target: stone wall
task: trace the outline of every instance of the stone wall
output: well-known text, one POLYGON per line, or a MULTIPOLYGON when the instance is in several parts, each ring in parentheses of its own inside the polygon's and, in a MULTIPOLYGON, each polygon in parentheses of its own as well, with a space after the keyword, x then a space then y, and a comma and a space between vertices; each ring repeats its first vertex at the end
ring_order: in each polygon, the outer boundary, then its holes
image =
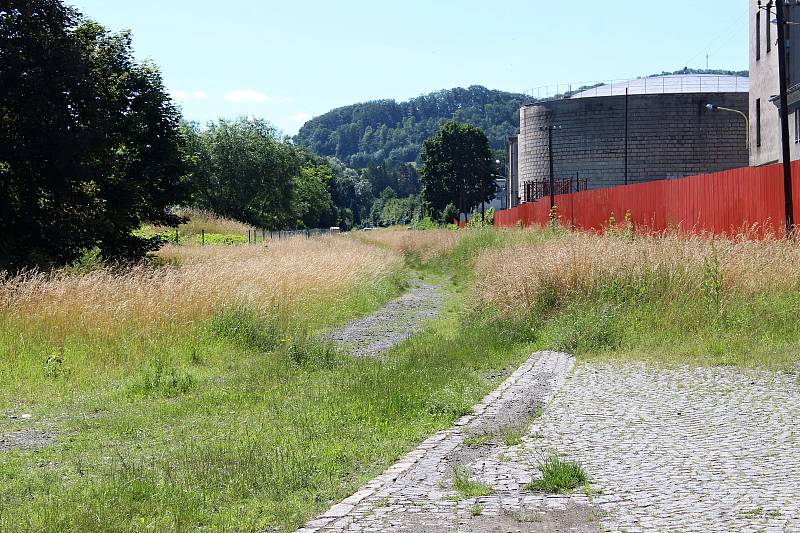
MULTIPOLYGON (((748 112, 748 93, 707 93, 703 94, 668 94, 632 95, 628 97, 628 183, 662 179, 668 179, 724 170, 748 165, 748 156, 746 124, 742 116, 728 112, 711 112, 705 108, 707 102, 748 112)), ((589 180, 589 188, 595 188, 623 184, 625 179, 625 96, 558 100, 524 107, 520 110, 519 161, 520 191, 524 190, 523 182, 549 179, 549 163, 547 129, 552 127, 554 174, 557 179, 575 177, 589 180)))

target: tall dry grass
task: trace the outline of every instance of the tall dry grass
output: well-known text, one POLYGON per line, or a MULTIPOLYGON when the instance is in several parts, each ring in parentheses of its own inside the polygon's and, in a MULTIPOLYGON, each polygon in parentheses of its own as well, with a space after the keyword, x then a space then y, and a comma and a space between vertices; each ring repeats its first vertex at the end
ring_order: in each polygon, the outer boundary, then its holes
POLYGON ((677 236, 639 237, 632 239, 614 235, 601 236, 576 232, 538 244, 485 251, 476 262, 476 290, 479 301, 499 309, 512 311, 531 308, 544 298, 556 295, 561 299, 587 293, 610 283, 658 285, 661 290, 670 291, 677 296, 698 293, 704 283, 715 282, 708 277, 718 277, 722 290, 748 295, 784 290, 796 289, 800 280, 800 247, 797 243, 774 239, 729 241, 697 237, 689 238, 677 236))
POLYGON ((453 249, 462 236, 463 232, 445 229, 423 230, 404 230, 387 229, 368 232, 361 232, 354 234, 356 239, 366 243, 386 247, 404 254, 415 254, 423 260, 427 260, 438 255, 445 254, 453 249))
POLYGON ((187 223, 180 226, 180 231, 186 235, 193 235, 200 234, 202 229, 207 233, 230 234, 245 234, 250 230, 255 229, 251 225, 220 216, 210 211, 186 208, 176 209, 176 213, 189 219, 187 223))
POLYGON ((213 247, 185 247, 168 245, 161 252, 163 256, 179 264, 159 267, 139 266, 124 270, 103 269, 76 276, 66 272, 34 273, 8 279, 0 284, 0 321, 13 327, 44 334, 53 342, 74 333, 95 338, 110 338, 123 329, 145 331, 165 327, 185 327, 209 318, 215 311, 226 306, 245 305, 258 309, 281 308, 285 309, 333 298, 358 284, 375 280, 402 266, 400 255, 340 236, 308 240, 301 238, 272 242, 267 246, 213 247))

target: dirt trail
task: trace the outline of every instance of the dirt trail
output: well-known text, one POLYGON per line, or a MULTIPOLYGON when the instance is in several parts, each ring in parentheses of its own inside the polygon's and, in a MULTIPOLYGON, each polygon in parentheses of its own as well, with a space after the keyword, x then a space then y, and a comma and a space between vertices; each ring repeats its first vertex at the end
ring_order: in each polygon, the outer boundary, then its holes
POLYGON ((325 340, 332 341, 356 357, 378 357, 394 346, 412 336, 423 328, 424 322, 436 317, 440 313, 443 300, 443 286, 427 284, 416 278, 412 278, 410 290, 406 294, 390 302, 381 309, 368 316, 352 321, 342 328, 325 336, 325 340))

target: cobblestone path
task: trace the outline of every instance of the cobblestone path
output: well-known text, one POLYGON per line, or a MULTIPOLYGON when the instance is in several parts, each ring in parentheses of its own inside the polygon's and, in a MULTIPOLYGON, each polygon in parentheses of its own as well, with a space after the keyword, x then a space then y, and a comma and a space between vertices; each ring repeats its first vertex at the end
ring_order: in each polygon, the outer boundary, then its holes
POLYGON ((570 374, 574 360, 563 354, 544 352, 535 355, 451 429, 437 433, 362 489, 298 531, 304 533, 338 531, 377 531, 419 533, 454 532, 612 531, 783 532, 800 530, 800 383, 797 375, 738 369, 658 368, 641 364, 581 364, 570 374), (591 490, 560 496, 537 494, 522 487, 538 475, 536 466, 552 452, 582 464, 591 478, 591 490), (461 499, 453 487, 453 468, 465 469, 471 479, 492 488, 488 496, 461 499), (522 440, 505 437, 512 428, 527 427, 522 440), (535 418, 539 406, 546 406, 541 417, 535 418))
POLYGON ((352 321, 342 328, 327 335, 326 339, 332 341, 348 351, 355 357, 377 357, 395 345, 410 337, 420 330, 425 320, 433 318, 440 313, 443 298, 441 286, 426 284, 414 278, 409 292, 390 302, 380 310, 368 316, 352 321))
POLYGON ((642 365, 585 365, 580 365, 531 431, 544 438, 527 442, 518 454, 523 460, 540 445, 580 461, 602 493, 593 497, 593 502, 604 510, 603 526, 612 531, 737 531, 800 531, 800 383, 797 375, 743 369, 658 369, 642 365))
POLYGON ((527 426, 540 408, 550 400, 553 394, 563 383, 574 362, 568 355, 544 351, 533 356, 500 386, 473 409, 473 413, 460 418, 452 428, 434 435, 356 493, 298 531, 302 533, 338 531, 413 532, 499 531, 496 526, 505 522, 510 528, 502 531, 534 531, 526 526, 551 527, 551 531, 565 531, 587 522, 589 500, 587 496, 564 498, 538 495, 520 490, 520 484, 531 481, 531 467, 522 472, 504 459, 492 460, 486 452, 509 447, 500 444, 471 447, 465 444, 465 438, 502 432, 510 427, 527 426), (465 468, 473 477, 491 486, 493 493, 484 497, 460 499, 453 487, 452 478, 454 468, 465 468), (481 515, 473 516, 476 503, 482 506, 481 515), (540 511, 534 515, 530 510, 540 511))

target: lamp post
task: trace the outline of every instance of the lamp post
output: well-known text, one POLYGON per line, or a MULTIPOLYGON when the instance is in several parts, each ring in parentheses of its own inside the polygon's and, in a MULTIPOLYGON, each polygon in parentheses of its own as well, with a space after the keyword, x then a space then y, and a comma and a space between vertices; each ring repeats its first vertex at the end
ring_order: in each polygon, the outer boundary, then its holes
POLYGON ((719 111, 735 113, 741 116, 745 121, 747 136, 748 155, 750 151, 750 134, 749 117, 742 111, 712 104, 708 103, 705 107, 707 109, 714 112, 719 111))

